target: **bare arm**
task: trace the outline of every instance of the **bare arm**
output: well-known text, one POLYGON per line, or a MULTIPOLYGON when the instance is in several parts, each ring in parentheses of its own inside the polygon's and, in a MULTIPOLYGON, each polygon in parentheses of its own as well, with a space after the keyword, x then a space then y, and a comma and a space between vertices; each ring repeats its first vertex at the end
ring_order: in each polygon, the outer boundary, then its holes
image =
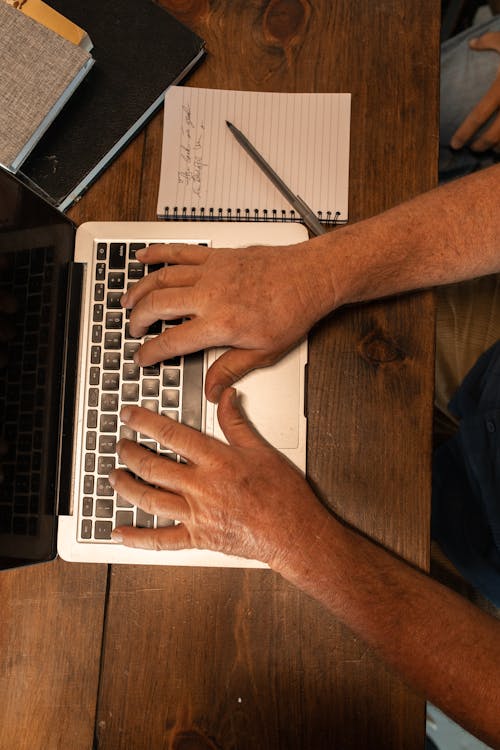
POLYGON ((500 213, 498 205, 500 166, 496 166, 425 194, 375 217, 297 245, 286 247, 256 247, 236 250, 204 248, 183 245, 153 246, 137 254, 144 263, 166 262, 171 265, 144 278, 123 297, 122 305, 133 308, 130 321, 132 335, 143 335, 151 323, 159 318, 169 319, 186 316, 189 320, 145 344, 137 354, 138 364, 145 365, 169 357, 213 346, 229 346, 230 350, 211 367, 206 380, 207 396, 217 402, 221 391, 248 371, 274 362, 303 337, 320 318, 341 305, 493 273, 500 270, 500 213))
POLYGON ((258 437, 234 403, 230 391, 224 391, 219 404, 219 421, 229 442, 229 446, 139 407, 129 407, 121 416, 134 430, 147 434, 187 458, 188 464, 176 464, 128 441, 119 441, 119 456, 142 481, 119 469, 109 477, 119 494, 149 512, 179 519, 180 525, 151 530, 124 528, 112 533, 115 539, 133 547, 176 549, 188 547, 207 548, 261 560, 318 601, 361 638, 408 683, 489 744, 500 747, 500 623, 444 587, 339 522, 324 508, 300 474, 278 453, 258 437))

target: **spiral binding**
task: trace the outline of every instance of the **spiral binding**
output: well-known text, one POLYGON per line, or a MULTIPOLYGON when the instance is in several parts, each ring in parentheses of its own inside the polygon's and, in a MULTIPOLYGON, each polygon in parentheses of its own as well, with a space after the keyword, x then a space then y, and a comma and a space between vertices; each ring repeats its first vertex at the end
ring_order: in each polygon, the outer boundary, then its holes
MULTIPOLYGON (((264 209, 261 213, 258 209, 236 209, 208 208, 210 209, 192 207, 191 209, 185 207, 181 208, 165 206, 161 219, 168 221, 212 221, 261 222, 302 222, 301 217, 293 209, 289 211, 268 210, 264 209)), ((318 211, 317 216, 322 223, 334 225, 345 222, 339 219, 340 211, 334 213, 330 211, 324 212, 318 211)))

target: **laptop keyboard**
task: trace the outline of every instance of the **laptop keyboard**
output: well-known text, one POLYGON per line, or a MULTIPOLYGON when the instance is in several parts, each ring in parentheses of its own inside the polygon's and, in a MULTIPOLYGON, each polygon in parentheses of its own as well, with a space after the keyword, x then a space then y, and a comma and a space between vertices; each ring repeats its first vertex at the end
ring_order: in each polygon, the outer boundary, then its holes
POLYGON ((116 444, 121 437, 131 439, 173 461, 182 461, 180 457, 149 438, 120 424, 119 411, 123 404, 136 404, 201 430, 203 362, 202 353, 171 359, 143 369, 134 363, 133 357, 142 342, 181 322, 180 320, 154 323, 143 339, 132 339, 129 329, 129 313, 120 306, 120 297, 129 286, 162 266, 145 266, 136 259, 135 252, 147 244, 139 242, 97 242, 94 269, 91 333, 88 352, 88 384, 83 463, 84 476, 79 528, 80 542, 110 541, 113 527, 127 525, 151 528, 173 524, 174 520, 150 515, 116 495, 107 477, 117 465, 116 444))
POLYGON ((9 447, 8 455, 2 459, 3 479, 0 483, 0 532, 20 536, 37 536, 39 526, 44 414, 46 408, 44 387, 46 382, 50 328, 50 305, 53 283, 53 247, 38 247, 13 254, 13 264, 7 269, 2 269, 0 291, 13 295, 17 305, 15 338, 3 346, 8 365, 0 382, 0 422, 3 436, 9 447))

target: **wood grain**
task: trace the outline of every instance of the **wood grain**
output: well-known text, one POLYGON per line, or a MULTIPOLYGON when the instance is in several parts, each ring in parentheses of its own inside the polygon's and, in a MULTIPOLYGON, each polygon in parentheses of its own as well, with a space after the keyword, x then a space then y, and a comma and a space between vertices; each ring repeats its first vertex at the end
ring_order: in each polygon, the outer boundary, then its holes
MULTIPOLYGON (((270 572, 114 568, 111 579, 104 665, 99 704, 98 746, 103 749, 157 747, 181 750, 215 748, 226 750, 322 748, 421 748, 424 738, 424 702, 395 678, 357 640, 322 609, 270 572)), ((431 2, 424 8, 402 10, 400 3, 331 4, 326 2, 219 2, 186 4, 169 1, 163 4, 207 40, 208 58, 190 79, 191 85, 281 91, 351 91, 353 95, 350 213, 353 220, 376 213, 433 185, 436 174, 437 19, 431 2), (435 43, 420 49, 424 27, 426 40, 434 35, 435 43)), ((324 500, 341 516, 421 567, 428 566, 429 475, 433 340, 433 303, 428 294, 346 310, 320 326, 311 338, 309 404, 309 475, 324 500)), ((154 214, 159 175, 160 117, 147 129, 140 214, 148 218, 154 214)))
MULTIPOLYGON (((32 570, 10 571, 1 576, 0 750, 91 748, 94 731, 98 750, 306 750, 375 748, 421 750, 424 733, 424 701, 396 678, 358 640, 315 603, 269 571, 216 570, 114 566, 107 582, 106 567, 69 565, 59 562, 32 570)), ((352 91, 350 221, 370 216, 436 184, 439 9, 432 0, 411 4, 396 0, 336 2, 321 0, 162 0, 163 5, 207 41, 208 57, 190 78, 190 85, 270 91, 352 91)), ((433 301, 428 293, 346 309, 319 325, 310 338, 309 425, 308 472, 311 481, 327 504, 350 523, 423 569, 428 565, 433 333, 433 301)), ((76 222, 94 219, 154 219, 159 176, 162 129, 161 113, 70 212, 76 222)))
POLYGON ((0 750, 56 750, 70 747, 76 750, 90 750, 93 739, 100 660, 106 585, 106 566, 88 565, 72 565, 59 561, 5 572, 0 577, 0 596, 2 603, 0 613, 0 750))

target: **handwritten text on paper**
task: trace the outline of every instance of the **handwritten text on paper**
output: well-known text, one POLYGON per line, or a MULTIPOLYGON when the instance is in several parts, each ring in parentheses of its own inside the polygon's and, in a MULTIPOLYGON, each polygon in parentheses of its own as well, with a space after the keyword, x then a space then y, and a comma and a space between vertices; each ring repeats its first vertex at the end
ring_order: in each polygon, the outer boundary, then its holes
POLYGON ((202 187, 203 172, 208 166, 203 160, 203 146, 205 134, 205 125, 202 120, 198 125, 193 120, 191 108, 190 104, 184 104, 182 108, 181 136, 180 145, 180 161, 182 166, 178 171, 178 183, 191 186, 193 194, 200 198, 202 187))

